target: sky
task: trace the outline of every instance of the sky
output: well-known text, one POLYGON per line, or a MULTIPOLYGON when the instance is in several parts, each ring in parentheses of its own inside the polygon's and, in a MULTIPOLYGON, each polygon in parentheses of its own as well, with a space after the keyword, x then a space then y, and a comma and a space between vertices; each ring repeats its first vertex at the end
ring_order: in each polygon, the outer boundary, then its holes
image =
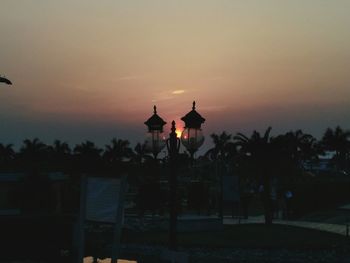
POLYGON ((230 133, 242 132, 249 135, 255 129, 263 133, 268 126, 272 126, 272 134, 284 133, 290 130, 300 129, 319 138, 327 127, 341 126, 346 129, 350 129, 350 31, 349 0, 263 0, 236 1, 232 0, 93 0, 62 0, 58 1, 36 0, 2 0, 0 12, 0 74, 5 75, 13 82, 13 86, 0 85, 0 142, 19 145, 23 139, 38 137, 47 144, 58 138, 73 145, 89 139, 102 146, 115 137, 129 140, 133 143, 144 141, 146 130, 144 123, 153 113, 153 105, 157 105, 159 115, 167 122, 176 121, 178 129, 184 128, 181 117, 191 110, 192 100, 196 100, 197 110, 206 120, 202 128, 207 140, 204 147, 210 147, 210 133, 226 131, 230 133))

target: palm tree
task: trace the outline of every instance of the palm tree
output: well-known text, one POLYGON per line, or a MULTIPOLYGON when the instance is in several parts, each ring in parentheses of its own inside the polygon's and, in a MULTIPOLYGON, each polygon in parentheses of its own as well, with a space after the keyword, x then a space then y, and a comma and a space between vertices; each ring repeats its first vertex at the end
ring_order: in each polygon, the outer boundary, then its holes
POLYGON ((39 163, 43 163, 47 160, 48 154, 48 149, 47 145, 42 142, 37 138, 32 139, 34 140, 26 139, 25 139, 19 153, 20 160, 24 163, 24 165, 31 169, 35 169, 39 168, 39 163))
POLYGON ((24 154, 22 155, 27 155, 31 157, 42 154, 44 152, 46 152, 47 148, 47 146, 37 138, 32 139, 34 140, 26 139, 23 141, 23 145, 20 150, 20 153, 24 154))
POLYGON ((249 137, 241 133, 237 133, 235 137, 234 135, 234 140, 240 148, 240 152, 242 155, 244 160, 248 161, 250 165, 249 166, 255 168, 255 175, 257 179, 262 181, 263 188, 262 199, 264 205, 265 221, 266 224, 272 224, 272 213, 271 186, 271 182, 272 176, 271 171, 273 170, 274 160, 275 155, 274 150, 270 141, 271 140, 270 136, 271 126, 265 132, 262 137, 259 132, 253 130, 253 134, 249 137))
POLYGON ((97 147, 93 142, 86 140, 86 141, 80 144, 76 145, 73 151, 74 152, 78 167, 79 170, 86 172, 96 171, 99 166, 100 168, 101 162, 101 154, 103 150, 97 147))
POLYGON ((146 143, 137 143, 135 147, 134 148, 134 153, 133 158, 136 163, 141 164, 144 160, 148 159, 148 160, 152 158, 149 154, 151 153, 148 148, 146 143))
POLYGON ((346 167, 346 163, 349 159, 350 143, 350 131, 346 130, 348 131, 343 130, 340 126, 337 126, 334 130, 330 128, 327 129, 324 134, 322 140, 322 144, 325 150, 328 151, 334 151, 336 155, 332 158, 335 162, 337 169, 342 169, 346 167))
POLYGON ((295 168, 301 168, 304 161, 309 160, 314 158, 316 153, 312 148, 315 147, 316 139, 312 135, 303 133, 300 129, 295 131, 290 131, 283 135, 280 135, 276 137, 271 139, 271 142, 276 146, 276 150, 278 150, 280 159, 283 158, 287 161, 295 168))
POLYGON ((234 139, 237 144, 237 145, 241 147, 241 152, 243 152, 249 155, 249 154, 255 157, 267 156, 266 155, 267 150, 269 150, 270 146, 270 137, 271 127, 267 127, 269 128, 265 131, 264 136, 261 136, 260 133, 254 130, 253 133, 250 138, 241 133, 237 133, 237 134, 238 135, 234 136, 234 139))
POLYGON ((324 153, 321 143, 318 141, 313 137, 308 140, 308 141, 303 143, 301 146, 301 152, 302 154, 301 159, 304 161, 309 161, 311 165, 311 171, 312 169, 312 165, 313 163, 317 163, 319 160, 319 155, 325 154, 324 153))
POLYGON ((90 158, 99 158, 102 151, 103 150, 99 148, 92 142, 87 140, 87 141, 84 142, 75 146, 74 151, 75 154, 79 156, 90 158))
POLYGON ((62 142, 59 140, 55 140, 53 144, 54 145, 52 145, 48 147, 50 153, 52 165, 57 169, 57 168, 62 169, 66 169, 71 156, 71 150, 69 146, 66 142, 62 142))
POLYGON ((208 150, 205 154, 205 156, 212 160, 223 159, 225 159, 226 154, 228 149, 231 149, 232 145, 231 138, 232 140, 232 135, 228 134, 224 131, 219 135, 214 133, 210 135, 214 144, 214 147, 208 150))
POLYGON ((59 140, 55 140, 52 146, 49 146, 49 149, 53 152, 60 155, 69 155, 71 152, 71 150, 69 146, 66 142, 62 142, 59 140))
POLYGON ((220 193, 218 194, 219 206, 219 214, 222 219, 223 217, 223 176, 228 170, 230 164, 233 164, 234 159, 237 152, 236 149, 236 145, 231 141, 232 135, 227 133, 224 131, 219 135, 214 133, 210 135, 214 144, 214 147, 210 149, 205 153, 205 157, 215 162, 215 172, 216 178, 220 185, 219 190, 220 188, 220 193))
POLYGON ((32 139, 34 140, 26 139, 23 141, 23 145, 21 149, 20 148, 20 152, 24 153, 26 152, 30 153, 34 153, 41 152, 47 150, 47 146, 37 138, 32 139))
POLYGON ((13 149, 13 145, 11 144, 6 144, 8 145, 2 144, 0 142, 0 158, 1 168, 5 167, 3 166, 7 167, 14 158, 15 156, 15 152, 13 149))
POLYGON ((103 155, 104 159, 111 163, 118 162, 122 162, 126 159, 130 159, 133 155, 133 151, 130 147, 130 142, 127 140, 118 139, 118 140, 114 138, 111 142, 112 143, 111 145, 107 145, 105 146, 105 150, 103 155))

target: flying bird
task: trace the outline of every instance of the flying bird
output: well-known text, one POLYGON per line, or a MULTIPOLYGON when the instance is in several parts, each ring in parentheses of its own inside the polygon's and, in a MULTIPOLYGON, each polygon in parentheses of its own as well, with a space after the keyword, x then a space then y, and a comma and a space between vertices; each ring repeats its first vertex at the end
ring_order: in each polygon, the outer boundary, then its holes
POLYGON ((12 82, 8 79, 4 77, 1 77, 0 75, 0 82, 7 83, 5 84, 12 85, 12 82))

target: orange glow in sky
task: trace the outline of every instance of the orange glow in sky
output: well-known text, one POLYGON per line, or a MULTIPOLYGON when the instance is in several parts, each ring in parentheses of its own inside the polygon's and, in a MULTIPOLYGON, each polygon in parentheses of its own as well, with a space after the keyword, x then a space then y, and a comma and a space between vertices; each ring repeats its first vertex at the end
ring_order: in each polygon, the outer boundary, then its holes
MULTIPOLYGON (((129 139, 133 142, 142 141, 145 128, 143 123, 152 113, 152 105, 157 105, 158 114, 170 125, 172 119, 177 120, 191 110, 193 99, 197 102, 197 110, 206 120, 202 128, 206 135, 225 130, 230 133, 265 129, 271 125, 274 132, 285 132, 291 129, 302 129, 306 132, 313 133, 338 124, 348 129, 350 122, 350 83, 349 70, 350 66, 349 1, 340 0, 326 1, 279 1, 273 0, 229 1, 195 0, 161 1, 157 0, 121 1, 102 0, 98 1, 71 0, 51 1, 24 1, 2 0, 0 11, 0 75, 6 75, 13 83, 12 88, 3 88, 0 84, 0 123, 7 129, 0 129, 0 136, 5 142, 12 143, 27 137, 39 137, 46 142, 56 139, 78 142, 85 139, 101 139, 103 145, 113 136, 129 139)), ((176 125, 178 137, 183 124, 180 120, 176 125)), ((168 135, 171 129, 167 126, 164 132, 168 135)))

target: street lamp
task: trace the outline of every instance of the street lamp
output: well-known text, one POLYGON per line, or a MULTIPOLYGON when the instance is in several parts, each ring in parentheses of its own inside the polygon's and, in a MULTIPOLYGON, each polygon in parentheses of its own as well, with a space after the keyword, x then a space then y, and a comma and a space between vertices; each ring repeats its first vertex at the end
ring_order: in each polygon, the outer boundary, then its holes
POLYGON ((177 136, 176 131, 175 122, 173 119, 172 123, 171 132, 166 142, 167 144, 167 148, 169 156, 169 166, 170 170, 169 179, 169 187, 170 195, 169 206, 170 210, 169 231, 169 245, 171 249, 177 249, 177 234, 176 236, 177 230, 177 181, 178 159, 178 155, 180 147, 180 140, 177 136))
MULTIPOLYGON (((177 138, 175 121, 172 121, 171 132, 168 139, 166 139, 166 144, 168 152, 169 158, 170 173, 169 178, 170 198, 169 202, 170 210, 169 235, 169 242, 170 248, 176 249, 177 245, 177 238, 176 234, 177 230, 177 179, 178 159, 178 155, 180 147, 180 140, 190 154, 192 159, 194 154, 203 143, 204 141, 204 137, 201 130, 201 124, 203 124, 205 120, 195 109, 195 102, 193 102, 193 106, 191 111, 180 119, 185 122, 185 128, 181 135, 181 140, 177 138)), ((155 159, 157 155, 164 146, 163 127, 166 123, 164 120, 157 115, 156 106, 154 106, 154 113, 145 123, 148 127, 149 136, 148 136, 149 146, 155 157, 155 159)))
POLYGON ((195 101, 193 101, 193 103, 192 110, 183 117, 181 118, 185 123, 185 128, 181 135, 181 140, 182 144, 186 147, 191 156, 192 161, 193 159, 194 153, 196 152, 203 143, 204 141, 204 137, 201 129, 201 125, 205 122, 205 120, 195 109, 195 101))
POLYGON ((165 138, 163 134, 163 126, 167 123, 157 114, 157 110, 155 105, 154 107, 154 111, 153 115, 143 124, 146 124, 148 128, 148 133, 146 139, 146 149, 151 152, 156 160, 157 156, 161 150, 165 147, 165 138))

